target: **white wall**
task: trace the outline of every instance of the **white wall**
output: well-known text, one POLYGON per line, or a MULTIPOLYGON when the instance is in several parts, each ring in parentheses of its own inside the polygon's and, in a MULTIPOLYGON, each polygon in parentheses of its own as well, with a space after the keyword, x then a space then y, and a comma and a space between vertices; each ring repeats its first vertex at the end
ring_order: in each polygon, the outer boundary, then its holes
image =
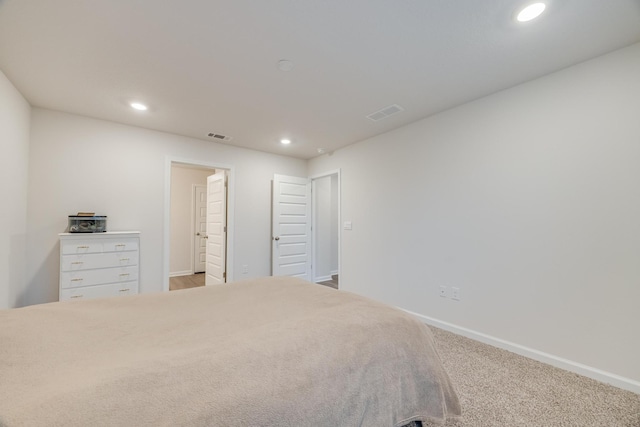
POLYGON ((207 177, 215 173, 214 169, 201 169, 178 164, 171 167, 171 182, 170 245, 170 263, 169 272, 171 276, 187 274, 193 274, 193 259, 192 255, 195 236, 194 235, 193 186, 197 184, 207 186, 207 177))
POLYGON ((33 108, 29 170, 28 253, 28 299, 23 303, 30 304, 57 300, 59 268, 58 233, 65 231, 68 214, 86 210, 108 215, 108 230, 141 230, 141 292, 163 291, 165 165, 167 157, 231 165, 235 174, 235 215, 234 276, 235 280, 270 274, 270 258, 271 238, 270 211, 271 181, 273 173, 306 176, 306 161, 263 153, 215 143, 42 109, 33 108), (240 267, 243 263, 249 266, 249 274, 241 274, 240 267))
POLYGON ((25 283, 26 230, 28 174, 29 132, 31 109, 28 103, 0 70, 0 153, 0 200, 2 200, 2 216, 0 220, 0 309, 14 307, 20 305, 23 298, 25 283))
POLYGON ((467 104, 310 161, 309 174, 340 168, 342 172, 342 221, 353 221, 353 231, 342 231, 341 288, 369 296, 431 318, 623 377, 640 389, 640 309, 640 54, 640 43, 630 47, 467 104), (438 297, 439 285, 460 287, 461 301, 438 297))

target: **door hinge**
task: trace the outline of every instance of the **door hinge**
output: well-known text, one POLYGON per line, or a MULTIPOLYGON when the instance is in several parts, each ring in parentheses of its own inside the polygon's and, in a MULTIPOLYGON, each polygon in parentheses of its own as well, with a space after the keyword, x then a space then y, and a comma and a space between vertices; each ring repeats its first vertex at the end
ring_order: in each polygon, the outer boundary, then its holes
POLYGON ((226 282, 227 275, 226 272, 223 272, 223 278, 226 282))

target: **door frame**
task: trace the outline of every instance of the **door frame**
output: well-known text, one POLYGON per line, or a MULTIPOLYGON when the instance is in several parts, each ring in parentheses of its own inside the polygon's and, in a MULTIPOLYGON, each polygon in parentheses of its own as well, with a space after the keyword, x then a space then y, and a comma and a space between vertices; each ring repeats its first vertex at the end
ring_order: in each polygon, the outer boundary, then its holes
MULTIPOLYGON (((335 175, 337 175, 337 197, 338 201, 337 205, 338 215, 338 275, 340 279, 342 264, 341 250, 342 244, 341 209, 341 169, 336 169, 317 174, 310 177, 313 190, 315 180, 335 175)), ((315 211, 316 199, 316 193, 312 191, 311 201, 312 207, 312 212, 311 216, 312 220, 312 245, 312 281, 315 282, 317 261, 316 258, 317 248, 316 250, 317 238, 316 215, 315 211)))
POLYGON ((181 164, 213 169, 226 169, 228 186, 227 191, 227 237, 226 245, 227 255, 226 260, 227 282, 233 281, 234 261, 234 217, 235 195, 235 169, 233 165, 205 161, 194 159, 183 158, 172 156, 165 156, 165 163, 164 202, 164 214, 163 259, 162 265, 163 279, 163 291, 169 291, 170 249, 170 224, 171 194, 171 168, 172 164, 181 164))

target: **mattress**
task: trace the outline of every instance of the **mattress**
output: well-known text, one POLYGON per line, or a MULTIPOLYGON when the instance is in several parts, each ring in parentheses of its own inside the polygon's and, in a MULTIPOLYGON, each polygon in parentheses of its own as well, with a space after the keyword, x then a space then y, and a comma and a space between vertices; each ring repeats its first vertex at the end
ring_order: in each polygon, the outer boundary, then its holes
POLYGON ((60 302, 0 311, 0 426, 228 426, 401 426, 413 421, 441 422, 460 415, 459 401, 438 356, 429 328, 405 312, 363 297, 288 277, 270 277, 235 283, 170 292, 81 301, 60 302))

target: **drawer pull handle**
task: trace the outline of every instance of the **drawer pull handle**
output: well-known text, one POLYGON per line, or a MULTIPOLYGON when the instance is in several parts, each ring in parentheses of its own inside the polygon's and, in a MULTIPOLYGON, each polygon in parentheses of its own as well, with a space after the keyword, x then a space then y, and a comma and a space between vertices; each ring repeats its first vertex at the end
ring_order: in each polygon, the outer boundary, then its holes
POLYGON ((120 289, 119 292, 127 292, 131 290, 128 288, 124 289, 120 289))
POLYGON ((127 245, 125 244, 118 244, 114 246, 118 247, 124 247, 127 245))
POLYGON ((84 296, 82 295, 75 295, 71 296, 72 299, 81 298, 84 296))
POLYGON ((122 273, 118 275, 121 277, 127 277, 131 274, 129 273, 122 273))
POLYGON ((77 249, 87 249, 90 247, 86 245, 81 245, 83 246, 77 246, 77 249))
POLYGON ((70 264, 75 265, 81 265, 85 262, 79 261, 75 261, 77 262, 73 262, 70 264))
POLYGON ((123 262, 127 262, 131 259, 127 258, 121 258, 120 261, 123 262))
POLYGON ((83 281, 83 278, 75 278, 70 280, 72 281, 70 282, 78 282, 83 281))

